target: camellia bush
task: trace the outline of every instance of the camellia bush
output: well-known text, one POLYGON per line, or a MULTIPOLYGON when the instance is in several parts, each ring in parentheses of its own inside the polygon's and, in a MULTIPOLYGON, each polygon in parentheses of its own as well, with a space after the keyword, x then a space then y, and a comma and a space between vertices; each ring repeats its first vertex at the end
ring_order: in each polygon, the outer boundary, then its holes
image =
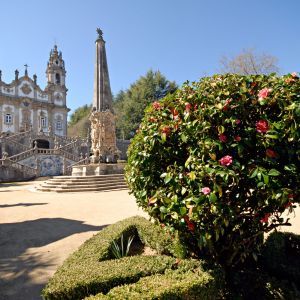
POLYGON ((186 83, 181 89, 149 107, 137 133, 130 146, 128 153, 128 165, 126 169, 126 180, 139 205, 152 217, 172 232, 176 231, 184 242, 190 255, 201 257, 206 255, 226 267, 231 267, 242 261, 250 254, 255 258, 261 244, 263 234, 283 225, 289 225, 289 215, 299 202, 300 154, 299 140, 300 136, 300 82, 297 72, 280 77, 273 74, 244 76, 229 74, 203 78, 198 82, 190 84, 186 83))

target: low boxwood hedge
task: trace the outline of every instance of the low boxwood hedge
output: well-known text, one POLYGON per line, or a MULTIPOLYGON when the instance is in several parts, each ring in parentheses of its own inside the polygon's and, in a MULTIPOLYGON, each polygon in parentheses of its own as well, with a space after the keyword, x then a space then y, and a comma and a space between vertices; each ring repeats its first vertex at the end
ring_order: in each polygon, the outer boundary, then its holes
POLYGON ((262 261, 264 265, 268 272, 278 278, 285 279, 292 281, 300 287, 300 236, 292 233, 286 232, 272 232, 268 237, 265 243, 264 248, 262 254, 262 261))
POLYGON ((220 296, 221 282, 217 280, 210 274, 202 270, 202 268, 196 268, 198 269, 189 270, 185 272, 180 272, 171 270, 167 270, 165 274, 158 274, 142 278, 136 283, 117 287, 112 289, 107 295, 100 294, 86 298, 85 300, 93 300, 112 299, 116 300, 133 299, 166 299, 164 300, 173 299, 200 299, 204 300, 206 299, 211 300, 216 299, 220 296))
MULTIPOLYGON (((183 249, 177 238, 174 239, 158 226, 141 217, 132 217, 116 223, 105 228, 86 242, 75 252, 70 256, 56 272, 42 292, 43 299, 82 299, 87 296, 102 293, 106 294, 112 289, 120 285, 138 282, 140 278, 156 274, 162 274, 167 270, 179 268, 175 257, 164 255, 163 254, 175 255, 176 251, 183 249), (110 248, 113 240, 119 240, 122 234, 127 235, 134 233, 135 232, 144 244, 156 250, 159 255, 155 256, 137 256, 125 257, 121 259, 113 259, 110 248)), ((178 251, 182 254, 184 251, 178 251)), ((187 264, 179 264, 183 266, 187 264)))

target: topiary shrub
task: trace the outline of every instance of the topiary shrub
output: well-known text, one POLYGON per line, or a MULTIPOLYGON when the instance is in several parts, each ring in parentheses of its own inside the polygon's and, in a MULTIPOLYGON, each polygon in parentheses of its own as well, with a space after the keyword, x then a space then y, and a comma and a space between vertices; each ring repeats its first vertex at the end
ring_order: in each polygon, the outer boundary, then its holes
POLYGON ((290 282, 294 282, 300 289, 300 268, 299 270, 300 262, 300 236, 292 233, 286 232, 272 232, 268 237, 264 245, 262 253, 262 263, 269 273, 279 278, 288 280, 290 282))
POLYGON ((244 76, 229 74, 203 78, 198 83, 186 84, 180 90, 149 107, 137 133, 132 142, 128 151, 128 165, 126 169, 126 180, 139 205, 153 217, 172 231, 178 230, 181 237, 189 248, 191 254, 196 256, 207 255, 226 267, 232 266, 244 260, 251 252, 256 259, 256 251, 262 243, 262 234, 282 225, 288 225, 288 218, 281 216, 286 209, 292 210, 299 201, 300 148, 299 144, 300 102, 300 80, 296 73, 280 77, 273 74, 244 76))

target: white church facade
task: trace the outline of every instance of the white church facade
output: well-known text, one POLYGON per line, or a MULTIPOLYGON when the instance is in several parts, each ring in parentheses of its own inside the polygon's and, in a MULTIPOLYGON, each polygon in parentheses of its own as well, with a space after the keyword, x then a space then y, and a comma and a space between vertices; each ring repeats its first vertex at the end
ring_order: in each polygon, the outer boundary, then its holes
POLYGON ((47 85, 43 91, 37 83, 37 76, 33 74, 33 78, 28 77, 27 64, 24 76, 19 77, 19 71, 15 70, 15 79, 10 83, 3 82, 3 75, 0 70, 0 134, 5 136, 31 130, 36 133, 41 132, 48 133, 52 131, 55 135, 63 136, 67 136, 67 115, 69 110, 66 105, 66 100, 67 90, 65 83, 66 72, 62 53, 57 50, 56 44, 51 51, 46 71, 47 79, 47 85))

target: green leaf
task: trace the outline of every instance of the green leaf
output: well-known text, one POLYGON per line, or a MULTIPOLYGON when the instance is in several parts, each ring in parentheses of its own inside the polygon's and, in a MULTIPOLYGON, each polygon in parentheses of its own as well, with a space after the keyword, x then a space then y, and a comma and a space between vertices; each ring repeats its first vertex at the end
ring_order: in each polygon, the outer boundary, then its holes
POLYGON ((263 176, 264 183, 267 184, 269 183, 269 176, 265 174, 262 174, 263 176))
POLYGON ((166 140, 166 136, 167 138, 166 133, 162 133, 161 136, 161 137, 163 144, 166 140))
POLYGON ((258 182, 257 187, 259 188, 265 185, 264 184, 263 182, 262 182, 258 182))
POLYGON ((258 168, 254 169, 254 170, 250 176, 250 178, 252 178, 256 177, 258 172, 258 168))
POLYGON ((185 143, 187 142, 188 138, 186 135, 182 134, 181 136, 181 140, 185 143))
POLYGON ((281 174, 278 170, 274 169, 271 169, 268 174, 270 176, 279 176, 281 174))
POLYGON ((162 206, 158 209, 160 209, 160 212, 166 214, 168 210, 167 209, 166 207, 162 206))
POLYGON ((165 184, 169 183, 171 181, 172 177, 170 173, 167 173, 164 180, 165 184))
POLYGON ((183 216, 187 214, 187 208, 185 207, 180 207, 180 211, 179 209, 181 215, 183 216))
POLYGON ((196 178, 196 175, 194 171, 192 171, 189 173, 189 177, 193 182, 196 178))
POLYGON ((186 192, 188 190, 184 187, 182 187, 181 193, 183 196, 186 192))
POLYGON ((209 197, 209 200, 214 203, 217 201, 217 195, 216 197, 215 193, 211 193, 209 197))

